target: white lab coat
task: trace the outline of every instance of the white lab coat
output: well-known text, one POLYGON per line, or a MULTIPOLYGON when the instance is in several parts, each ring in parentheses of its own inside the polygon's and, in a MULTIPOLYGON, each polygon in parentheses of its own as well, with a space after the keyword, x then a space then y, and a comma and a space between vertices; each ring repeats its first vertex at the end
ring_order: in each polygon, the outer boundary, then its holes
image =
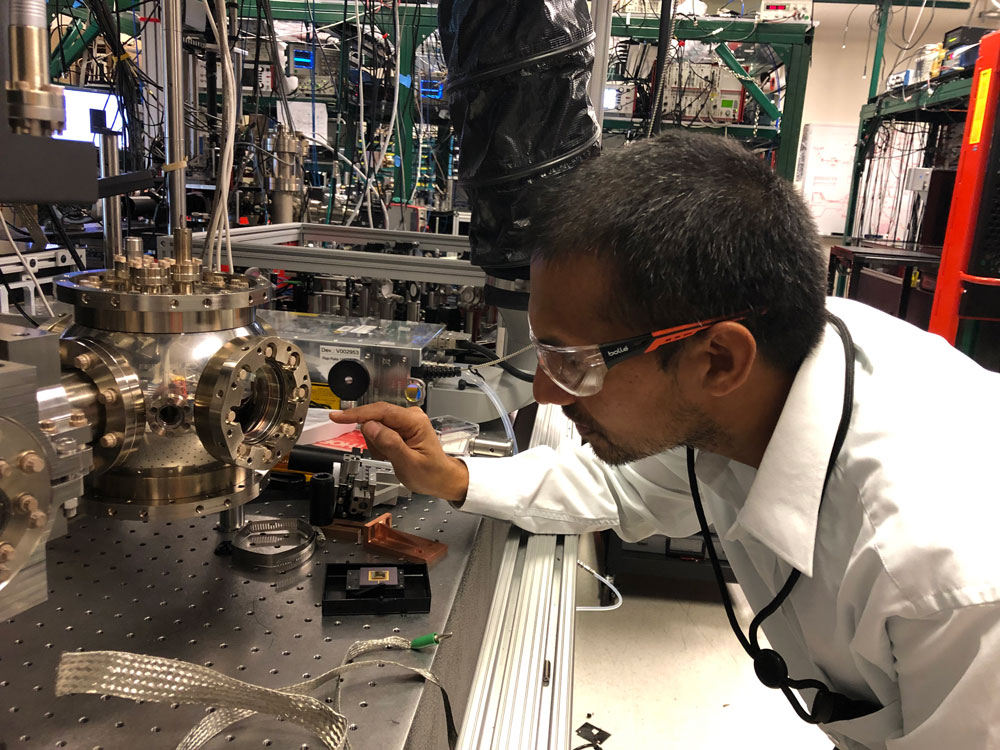
MULTIPOLYGON (((699 454, 696 465, 703 499, 732 567, 754 611, 768 604, 794 567, 804 573, 783 607, 763 624, 768 640, 785 658, 792 678, 818 678, 835 690, 884 706, 868 717, 821 726, 840 748, 891 750, 966 750, 1000 747, 1000 515, 997 469, 1000 464, 1000 375, 985 370, 940 339, 865 305, 832 298, 827 306, 847 323, 857 347, 855 403, 850 429, 820 510, 821 488, 843 403, 844 351, 836 330, 828 324, 822 342, 801 366, 758 470, 712 454, 699 454)), ((616 469, 599 462, 587 447, 561 451, 539 447, 508 459, 469 459, 470 489, 462 510, 508 519, 527 530, 542 533, 577 533, 610 528, 628 541, 659 533, 679 537, 697 533, 683 450, 670 451, 616 469)))

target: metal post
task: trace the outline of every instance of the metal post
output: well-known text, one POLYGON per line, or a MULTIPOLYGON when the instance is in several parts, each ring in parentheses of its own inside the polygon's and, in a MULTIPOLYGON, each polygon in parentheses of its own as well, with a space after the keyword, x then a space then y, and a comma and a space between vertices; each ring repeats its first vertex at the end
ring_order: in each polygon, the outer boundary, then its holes
POLYGON ((869 90, 869 99, 874 98, 878 93, 885 44, 888 26, 890 22, 890 16, 892 0, 884 0, 879 8, 878 27, 878 32, 872 68, 869 90))
MULTIPOLYGON (((142 25, 137 33, 141 34, 139 38, 140 43, 136 60, 137 65, 144 75, 158 87, 163 85, 164 66, 163 61, 163 36, 162 23, 147 23, 142 25)), ((156 136, 155 129, 145 127, 142 131, 143 147, 146 154, 153 146, 153 140, 156 136)), ((132 14, 123 14, 122 18, 132 14)))
MULTIPOLYGON (((236 121, 238 124, 243 114, 242 80, 243 70, 243 57, 244 53, 238 44, 233 44, 232 61, 236 84, 236 121)), ((227 4, 229 33, 231 40, 236 38, 239 32, 239 16, 236 2, 227 4)))
MULTIPOLYGON (((102 199, 104 251, 104 268, 111 269, 115 267, 115 257, 123 254, 121 196, 113 195, 102 199)), ((101 133, 100 142, 101 177, 113 177, 120 175, 119 158, 118 133, 108 131, 101 133)))
POLYGON ((593 69, 589 88, 589 92, 597 123, 599 127, 603 127, 604 113, 604 92, 607 81, 609 50, 611 36, 612 12, 612 0, 592 0, 591 7, 591 13, 596 35, 593 69))
MULTIPOLYGON (((243 116, 243 91, 242 80, 244 65, 243 61, 244 53, 240 45, 232 42, 232 62, 235 80, 236 95, 235 100, 235 121, 237 129, 243 116)), ((234 40, 238 37, 239 29, 239 20, 237 3, 228 3, 228 24, 230 40, 234 40)), ((233 204, 236 214, 234 223, 238 224, 240 217, 240 206, 241 202, 240 191, 241 180, 236 179, 233 189, 234 195, 233 204)))
POLYGON ((865 149, 863 142, 866 126, 866 122, 862 117, 859 128, 852 169, 852 174, 846 213, 845 225, 842 238, 845 245, 851 245, 854 233, 854 226, 856 215, 856 209, 864 167, 865 149))
POLYGON ((169 211, 169 233, 173 235, 186 227, 186 158, 185 151, 182 27, 181 0, 163 0, 163 28, 165 52, 163 81, 166 106, 166 164, 169 211))
POLYGON ((812 36, 809 35, 805 44, 793 44, 788 52, 789 58, 782 58, 786 64, 786 86, 785 101, 780 122, 780 137, 776 165, 776 173, 789 180, 794 180, 798 153, 803 110, 801 102, 804 102, 812 48, 812 36))
POLYGON ((225 534, 231 534, 237 532, 245 523, 245 506, 241 505, 234 508, 222 511, 219 515, 219 532, 225 534))
MULTIPOLYGON (((198 70, 199 60, 195 55, 185 54, 185 99, 191 112, 197 112, 199 108, 198 87, 198 70)), ((192 125, 187 127, 186 135, 187 139, 187 155, 191 157, 198 154, 198 129, 192 125)))

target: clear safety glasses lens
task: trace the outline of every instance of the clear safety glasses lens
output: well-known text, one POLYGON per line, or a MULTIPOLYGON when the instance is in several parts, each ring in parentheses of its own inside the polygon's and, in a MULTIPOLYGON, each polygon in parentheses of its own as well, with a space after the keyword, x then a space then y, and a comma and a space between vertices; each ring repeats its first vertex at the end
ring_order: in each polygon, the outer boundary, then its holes
POLYGON ((539 364, 547 376, 560 388, 573 395, 583 397, 596 394, 602 387, 607 368, 603 362, 583 352, 568 352, 538 347, 539 364))

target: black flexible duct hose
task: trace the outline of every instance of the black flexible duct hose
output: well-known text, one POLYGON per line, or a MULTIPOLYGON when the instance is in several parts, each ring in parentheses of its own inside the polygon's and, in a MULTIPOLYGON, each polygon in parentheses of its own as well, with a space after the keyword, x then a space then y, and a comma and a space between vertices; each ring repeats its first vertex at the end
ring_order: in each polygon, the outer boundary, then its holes
POLYGON ((587 89, 593 63, 594 30, 585 0, 442 0, 438 7, 439 27, 449 72, 448 107, 460 147, 459 176, 471 203, 470 239, 472 262, 503 278, 527 278, 533 232, 532 219, 538 210, 535 184, 568 171, 599 151, 600 130, 592 113, 587 89))

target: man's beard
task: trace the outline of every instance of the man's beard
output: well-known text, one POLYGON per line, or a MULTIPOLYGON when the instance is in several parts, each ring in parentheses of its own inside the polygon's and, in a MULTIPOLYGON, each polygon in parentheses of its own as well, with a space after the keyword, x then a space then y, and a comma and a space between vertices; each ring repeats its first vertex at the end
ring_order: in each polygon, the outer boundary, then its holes
POLYGON ((678 406, 673 417, 673 423, 682 429, 673 436, 665 434, 639 437, 629 440, 609 437, 606 432, 575 404, 562 407, 564 413, 568 418, 592 432, 585 439, 599 460, 609 465, 616 466, 631 463, 685 445, 711 451, 723 443, 724 433, 715 422, 689 404, 685 403, 678 406))
POLYGON ((596 455, 602 462, 615 466, 631 463, 674 447, 676 445, 666 438, 659 440, 643 438, 627 442, 609 437, 604 430, 589 417, 574 405, 562 407, 567 418, 593 432, 584 438, 596 455))

